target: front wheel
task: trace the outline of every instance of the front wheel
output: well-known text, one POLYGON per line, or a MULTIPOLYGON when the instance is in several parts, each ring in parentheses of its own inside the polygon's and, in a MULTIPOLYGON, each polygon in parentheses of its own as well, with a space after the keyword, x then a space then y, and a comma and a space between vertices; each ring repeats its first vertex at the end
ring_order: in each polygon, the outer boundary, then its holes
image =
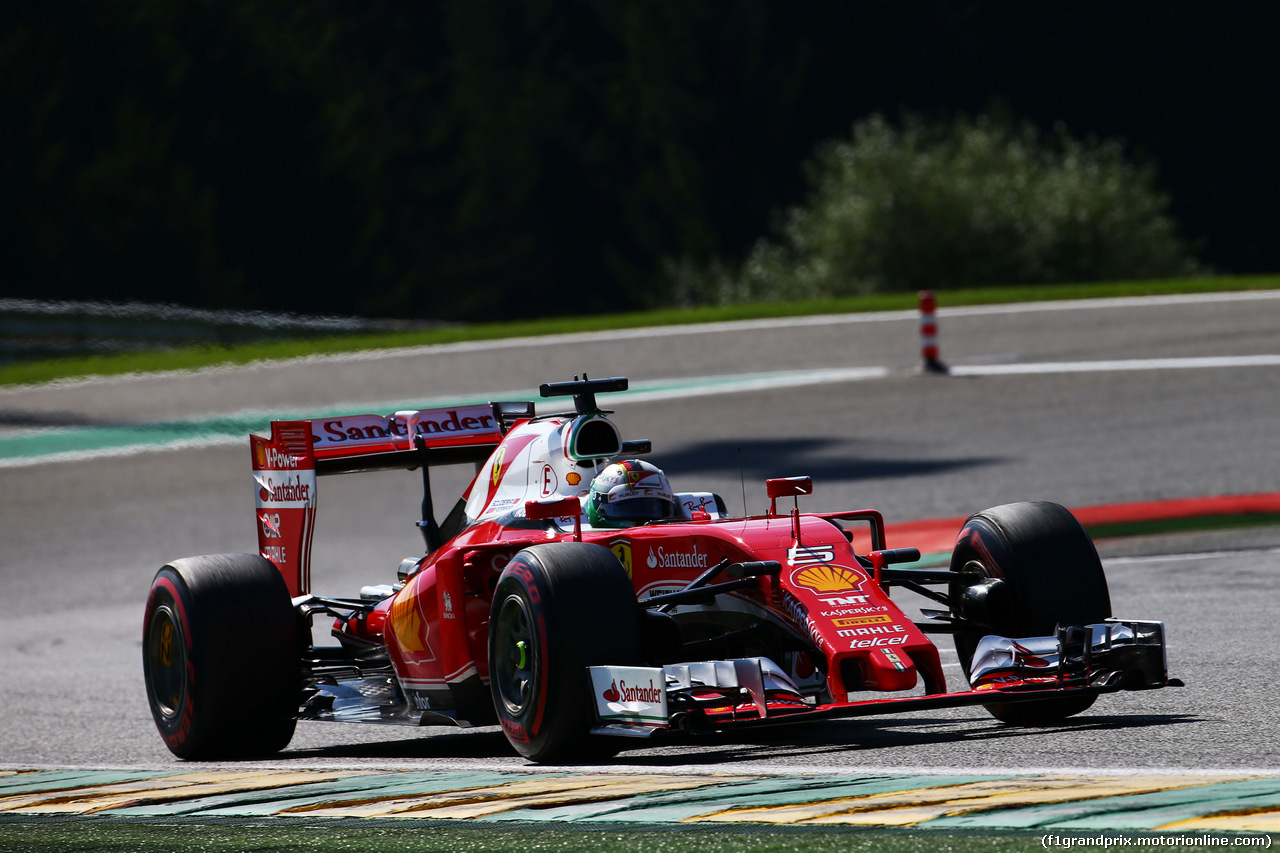
MULTIPOLYGON (((977 644, 984 635, 991 634, 1013 638, 1051 636, 1059 625, 1102 623, 1112 613, 1105 573, 1093 542, 1078 520, 1064 507, 1050 502, 1025 502, 990 508, 970 517, 959 534, 950 567, 956 579, 949 590, 953 613, 966 587, 987 578, 1002 578, 1006 587, 1005 606, 991 616, 991 625, 956 633, 953 640, 967 680, 977 644)), ((1052 723, 1088 709, 1095 699, 1091 696, 1023 702, 991 703, 985 706, 994 717, 1006 723, 1028 725, 1052 723)))
POLYGON ((186 760, 262 756, 283 750, 293 735, 301 694, 300 640, 297 620, 286 584, 274 564, 256 554, 236 554, 185 558, 161 567, 153 582, 145 609, 143 640, 144 680, 153 719, 170 752, 186 760))
POLYGON ((522 755, 535 762, 574 762, 606 757, 616 750, 615 739, 589 735, 593 711, 587 667, 598 665, 635 665, 640 659, 640 614, 633 586, 618 558, 606 547, 589 543, 565 542, 534 546, 518 553, 502 572, 493 597, 489 637, 489 673, 494 707, 509 743, 522 755))

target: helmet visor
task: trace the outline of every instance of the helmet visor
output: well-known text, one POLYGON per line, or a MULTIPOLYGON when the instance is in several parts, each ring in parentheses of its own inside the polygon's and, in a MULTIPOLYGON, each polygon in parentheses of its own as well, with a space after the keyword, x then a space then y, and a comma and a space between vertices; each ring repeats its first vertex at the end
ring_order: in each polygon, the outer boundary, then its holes
POLYGON ((613 501, 601 501, 596 508, 604 518, 619 521, 641 521, 667 518, 673 515, 673 505, 671 501, 653 497, 634 497, 613 501))

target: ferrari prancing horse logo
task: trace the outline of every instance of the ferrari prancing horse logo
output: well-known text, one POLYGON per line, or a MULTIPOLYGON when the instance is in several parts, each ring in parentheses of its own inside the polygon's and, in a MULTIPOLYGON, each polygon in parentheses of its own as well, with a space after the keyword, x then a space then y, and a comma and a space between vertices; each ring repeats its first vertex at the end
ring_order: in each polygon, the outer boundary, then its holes
POLYGON ((617 557, 624 567, 629 578, 631 578, 633 571, 631 542, 625 539, 612 541, 609 545, 610 549, 617 557))
POLYGON ((498 484, 501 478, 506 451, 506 446, 502 446, 498 451, 494 460, 491 478, 491 484, 495 486, 498 484))

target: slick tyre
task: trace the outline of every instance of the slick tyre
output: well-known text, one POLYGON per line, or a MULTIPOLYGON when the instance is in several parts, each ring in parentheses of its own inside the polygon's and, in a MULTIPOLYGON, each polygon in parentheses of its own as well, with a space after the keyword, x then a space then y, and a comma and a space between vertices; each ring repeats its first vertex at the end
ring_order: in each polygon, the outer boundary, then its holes
MULTIPOLYGON (((964 580, 953 581, 949 592, 953 608, 967 585, 983 578, 1002 578, 1007 586, 1006 604, 986 629, 955 633, 954 642, 967 680, 976 645, 986 633, 1013 638, 1051 636, 1059 625, 1098 623, 1112 615, 1106 576, 1092 540, 1076 518, 1064 507, 1050 502, 1025 502, 994 507, 971 516, 960 532, 951 562, 951 571, 964 580)), ((994 703, 985 706, 994 717, 1009 724, 1032 725, 1052 723, 1086 710, 1095 701, 1092 696, 1028 702, 994 703)))
POLYGON ((587 667, 595 665, 630 665, 638 662, 640 653, 640 611, 633 586, 617 557, 607 548, 596 544, 572 542, 537 545, 519 552, 505 568, 497 584, 491 610, 488 653, 491 689, 495 710, 509 743, 523 756, 538 763, 584 762, 606 758, 617 752, 617 739, 590 735, 594 714, 587 667))
POLYGON ((288 744, 294 731, 301 695, 300 637, 298 623, 286 584, 274 564, 256 554, 198 556, 174 561, 160 569, 152 584, 145 611, 143 641, 144 677, 149 704, 158 730, 171 752, 183 759, 213 759, 264 756, 280 751, 288 744))

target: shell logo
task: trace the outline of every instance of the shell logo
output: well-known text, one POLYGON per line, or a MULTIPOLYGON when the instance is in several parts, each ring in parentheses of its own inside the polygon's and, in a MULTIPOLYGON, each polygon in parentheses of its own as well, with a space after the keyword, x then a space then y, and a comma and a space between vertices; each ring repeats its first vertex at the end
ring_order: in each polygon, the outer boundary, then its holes
POLYGON ((792 582, 819 593, 834 593, 858 588, 866 579, 865 575, 847 567, 824 565, 817 565, 798 570, 792 576, 792 582))
POLYGON ((262 442, 254 442, 254 454, 255 460, 259 469, 266 468, 267 464, 267 457, 265 448, 262 442))

